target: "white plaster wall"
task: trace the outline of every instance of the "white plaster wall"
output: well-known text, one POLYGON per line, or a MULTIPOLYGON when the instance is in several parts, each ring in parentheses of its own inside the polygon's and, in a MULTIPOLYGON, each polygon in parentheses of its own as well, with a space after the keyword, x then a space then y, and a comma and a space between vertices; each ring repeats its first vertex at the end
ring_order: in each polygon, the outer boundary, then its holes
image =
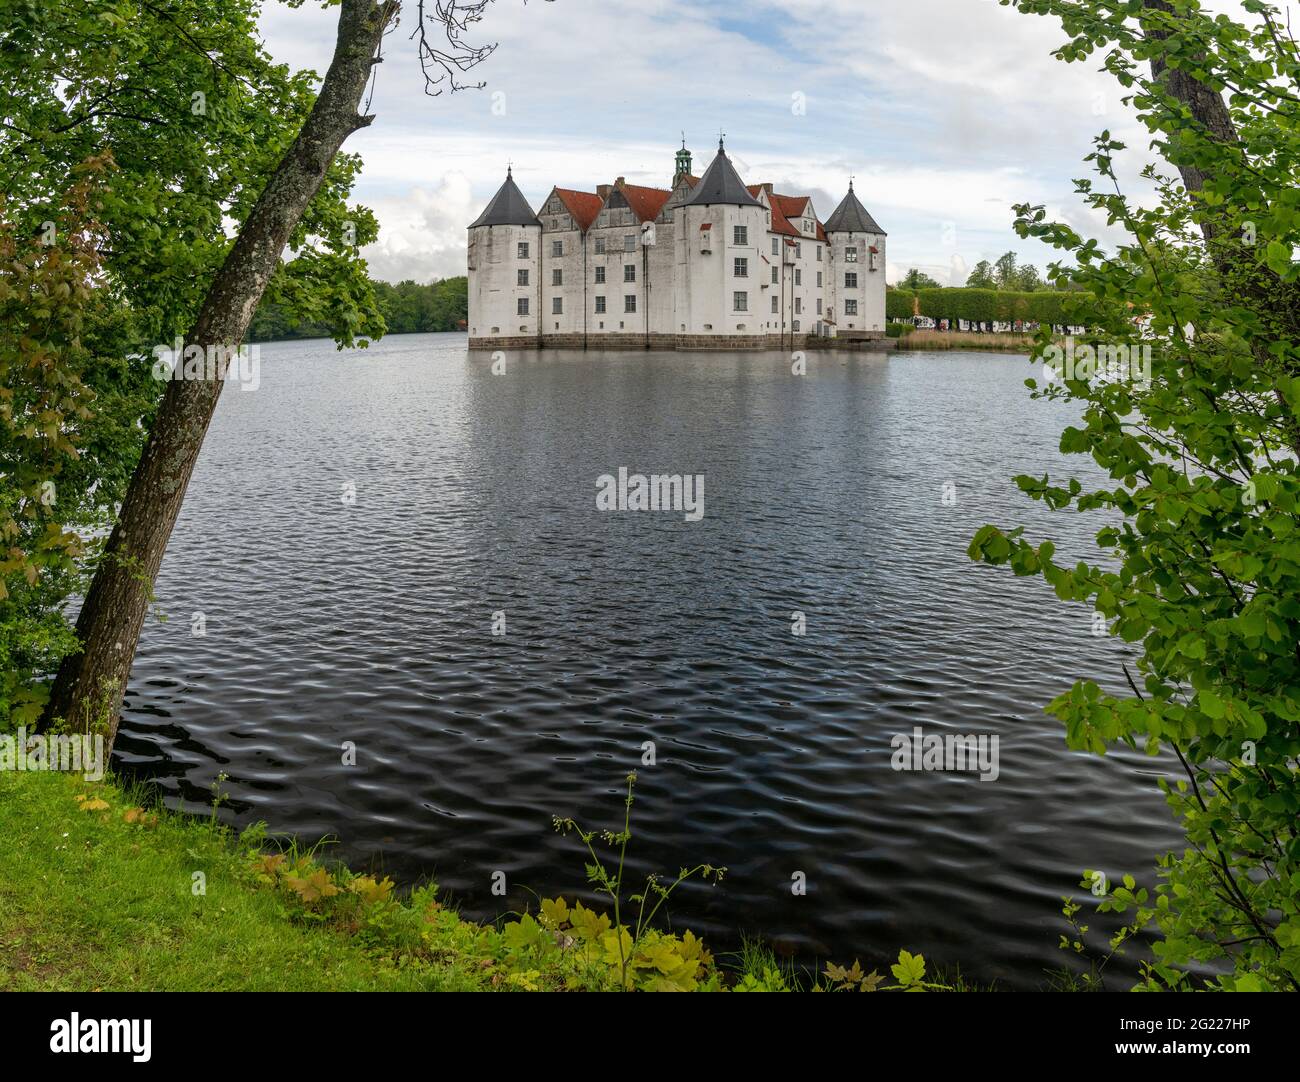
POLYGON ((541 230, 538 226, 497 225, 476 227, 468 229, 468 324, 470 337, 535 336, 538 332, 538 285, 541 230), (520 297, 529 297, 529 315, 517 315, 517 302, 520 297), (529 273, 528 286, 517 286, 518 269, 527 269, 529 273), (529 257, 522 260, 516 255, 520 241, 529 243, 529 257))

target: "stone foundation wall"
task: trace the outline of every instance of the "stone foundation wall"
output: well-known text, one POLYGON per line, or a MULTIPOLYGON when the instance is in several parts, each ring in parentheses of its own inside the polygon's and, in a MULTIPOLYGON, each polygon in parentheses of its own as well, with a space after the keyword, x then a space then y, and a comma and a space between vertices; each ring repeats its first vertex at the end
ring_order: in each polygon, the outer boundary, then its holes
MULTIPOLYGON (((898 341, 882 335, 834 338, 803 334, 744 335, 651 333, 648 337, 642 333, 603 333, 587 335, 585 348, 590 350, 629 351, 768 351, 823 350, 879 352, 897 349, 898 341)), ((584 349, 584 336, 579 332, 536 336, 470 337, 468 347, 472 350, 496 351, 551 349, 584 349)))
POLYGON ((467 347, 471 350, 535 350, 541 347, 537 336, 502 336, 496 337, 484 336, 482 337, 469 337, 467 347))

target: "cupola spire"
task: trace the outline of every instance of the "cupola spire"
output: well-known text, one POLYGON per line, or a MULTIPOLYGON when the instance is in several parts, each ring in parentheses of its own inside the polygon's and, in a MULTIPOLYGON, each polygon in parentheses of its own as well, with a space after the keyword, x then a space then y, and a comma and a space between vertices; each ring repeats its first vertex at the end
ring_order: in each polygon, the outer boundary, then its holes
POLYGON ((691 175, 692 157, 690 152, 687 148, 683 131, 681 149, 676 152, 675 162, 674 185, 681 177, 691 175))

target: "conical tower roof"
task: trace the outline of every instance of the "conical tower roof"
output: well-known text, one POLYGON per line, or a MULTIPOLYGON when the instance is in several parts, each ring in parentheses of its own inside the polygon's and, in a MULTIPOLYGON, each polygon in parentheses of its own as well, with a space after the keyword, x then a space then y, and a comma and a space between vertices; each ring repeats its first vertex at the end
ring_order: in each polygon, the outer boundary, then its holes
POLYGON ((748 190, 725 154, 721 138, 717 154, 683 205, 726 204, 748 206, 761 204, 748 190))
POLYGON ((540 222, 513 180, 511 172, 508 167, 507 178, 481 215, 471 224, 470 228, 489 225, 536 225, 540 226, 540 222))
POLYGON ((824 227, 827 233, 836 232, 860 232, 887 235, 863 206, 854 193, 852 181, 850 181, 848 192, 839 205, 827 220, 824 227))

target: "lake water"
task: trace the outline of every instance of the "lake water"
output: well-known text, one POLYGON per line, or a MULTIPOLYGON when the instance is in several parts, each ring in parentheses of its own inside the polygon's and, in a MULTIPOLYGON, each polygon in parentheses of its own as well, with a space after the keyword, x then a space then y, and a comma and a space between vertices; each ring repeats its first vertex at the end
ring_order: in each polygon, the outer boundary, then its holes
POLYGON ((721 886, 684 888, 670 914, 724 951, 759 935, 799 961, 885 962, 903 947, 1008 988, 1035 988, 1065 957, 1057 948, 1060 901, 1087 867, 1151 879, 1152 856, 1180 838, 1154 783, 1169 766, 1138 754, 1076 755, 1041 707, 1082 675, 1119 687, 1119 644, 1093 636, 1089 611, 1060 603, 1043 583, 971 563, 964 550, 982 523, 1025 524, 1073 558, 1089 556, 1097 519, 1042 509, 1014 488, 1013 475, 1087 468, 1055 450, 1067 407, 1028 399, 1028 359, 985 354, 809 355, 807 375, 793 376, 786 355, 557 352, 509 355, 501 375, 459 335, 414 335, 343 353, 324 341, 263 345, 260 389, 225 391, 157 584, 158 606, 168 619, 145 626, 117 748, 118 765, 159 782, 173 804, 207 806, 216 774, 227 773, 228 818, 306 837, 336 836, 338 856, 409 882, 431 875, 467 915, 485 919, 585 885, 580 843, 553 832, 552 815, 617 829, 625 774, 638 770, 632 868, 637 875, 709 860, 730 869, 721 886), (704 515, 597 511, 597 477, 619 471, 704 475, 704 515), (891 738, 919 726, 928 734, 998 735, 1001 774, 894 771, 891 738), (494 872, 505 872, 507 896, 492 894, 494 872), (344 742, 355 744, 356 766, 342 765, 344 742), (654 743, 656 765, 642 766, 645 742, 654 743), (806 635, 793 635, 793 613, 804 613, 806 635))

